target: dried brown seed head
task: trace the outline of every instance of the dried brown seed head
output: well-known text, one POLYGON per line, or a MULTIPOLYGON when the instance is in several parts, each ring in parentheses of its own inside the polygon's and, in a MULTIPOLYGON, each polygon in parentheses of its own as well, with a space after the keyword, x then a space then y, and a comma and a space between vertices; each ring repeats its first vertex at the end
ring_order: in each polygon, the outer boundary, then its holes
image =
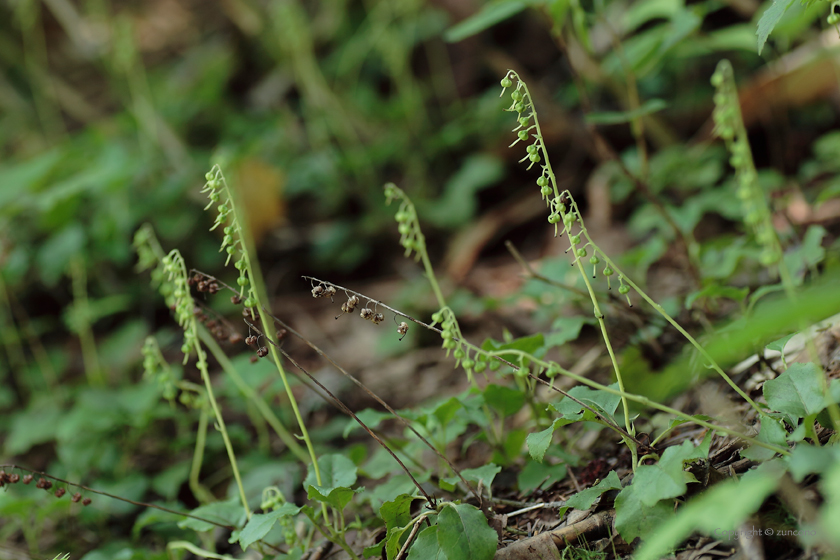
POLYGON ((275 334, 277 340, 281 340, 285 338, 287 336, 288 332, 285 328, 280 328, 275 334))
POLYGON ((367 320, 371 320, 374 315, 374 311, 366 307, 360 310, 360 315, 363 319, 367 320))
POLYGON ((316 298, 322 297, 324 294, 325 288, 321 285, 317 285, 319 286, 314 286, 311 291, 313 297, 316 298))
POLYGON ((231 302, 236 305, 240 304, 242 301, 242 299, 239 295, 235 295, 231 297, 231 302))
POLYGON ((374 324, 379 324, 384 321, 384 315, 380 313, 376 313, 371 319, 374 324))
POLYGON ((75 503, 79 502, 81 498, 81 494, 78 492, 77 492, 72 496, 71 501, 75 503))
POLYGON ((39 479, 36 484, 36 487, 39 488, 45 488, 47 480, 43 478, 39 478, 39 479))
POLYGON ((255 346, 257 342, 257 337, 253 335, 251 335, 247 337, 246 336, 245 341, 248 346, 255 346))
POLYGON ((260 358, 264 357, 268 355, 268 350, 264 345, 257 350, 257 354, 260 358))
POLYGON ((92 501, 91 498, 90 498, 87 497, 82 500, 82 504, 85 506, 86 506, 90 505, 92 501))
POLYGON ((16 473, 13 473, 9 475, 9 482, 13 484, 19 482, 20 478, 20 475, 16 473))
POLYGON ((30 474, 28 474, 23 477, 23 483, 27 485, 30 484, 34 477, 30 474))
POLYGON ((65 488, 58 488, 55 493, 56 498, 61 498, 66 492, 65 488))

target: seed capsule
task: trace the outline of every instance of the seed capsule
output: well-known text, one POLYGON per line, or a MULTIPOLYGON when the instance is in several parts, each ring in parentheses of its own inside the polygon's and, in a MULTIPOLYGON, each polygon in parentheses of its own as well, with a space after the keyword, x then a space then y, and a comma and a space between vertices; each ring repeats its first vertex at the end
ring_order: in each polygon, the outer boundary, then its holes
POLYGON ((373 310, 370 309, 366 307, 360 310, 360 317, 366 320, 370 320, 373 318, 374 314, 373 310))
POLYGON ((402 341, 402 340, 406 335, 408 331, 408 326, 406 322, 401 322, 398 327, 397 332, 401 335, 402 335, 399 340, 402 341))
POLYGON ((374 324, 379 324, 384 321, 384 315, 380 313, 376 313, 371 319, 374 324))
POLYGON ((264 345, 257 350, 257 355, 261 358, 267 356, 268 352, 268 350, 264 345))

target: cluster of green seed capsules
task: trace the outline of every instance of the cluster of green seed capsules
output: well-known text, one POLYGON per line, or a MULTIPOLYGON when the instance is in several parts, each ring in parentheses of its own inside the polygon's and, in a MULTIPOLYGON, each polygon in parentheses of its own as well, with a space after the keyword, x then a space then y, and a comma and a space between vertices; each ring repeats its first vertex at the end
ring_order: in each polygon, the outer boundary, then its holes
POLYGON ((169 401, 173 401, 177 394, 177 390, 171 372, 159 362, 159 350, 156 340, 151 336, 146 338, 145 342, 142 349, 144 376, 155 381, 162 391, 163 398, 169 401))
POLYGON ((736 196, 741 200, 744 211, 744 221, 755 233, 756 239, 763 249, 759 261, 766 266, 776 263, 781 256, 775 231, 772 227, 770 211, 764 194, 759 185, 746 131, 743 124, 733 72, 731 65, 726 59, 718 64, 710 82, 716 89, 713 99, 715 104, 713 119, 715 123, 714 133, 723 139, 730 154, 729 164, 735 169, 736 185, 736 196))
POLYGON ((386 203, 389 204, 393 200, 400 200, 400 206, 398 210, 395 214, 395 219, 398 224, 398 231, 400 235, 400 244, 405 250, 405 256, 409 257, 413 251, 419 259, 421 252, 425 250, 425 239, 419 228, 416 210, 413 204, 407 199, 402 190, 392 183, 388 183, 385 187, 386 203))
POLYGON ((462 337, 459 326, 453 312, 447 306, 432 315, 432 326, 439 323, 441 327, 442 348, 446 349, 446 355, 449 356, 449 352, 454 350, 453 355, 456 360, 456 368, 460 365, 466 370, 467 374, 471 377, 473 371, 480 373, 484 371, 487 366, 485 357, 480 354, 477 355, 478 361, 471 358, 468 350, 465 350, 462 337))
MULTIPOLYGON (((509 71, 507 75, 501 80, 502 96, 507 88, 516 87, 511 93, 511 105, 507 110, 518 114, 517 120, 518 126, 512 131, 517 134, 517 138, 510 147, 520 142, 528 142, 533 140, 526 148, 527 155, 521 159, 520 163, 526 160, 530 162, 528 169, 542 160, 540 153, 544 148, 535 113, 533 110, 531 97, 526 85, 521 80, 515 72, 509 71)), ((541 180, 537 182, 541 187, 544 198, 548 196, 554 191, 548 184, 548 170, 544 166, 541 180)))
POLYGON ((192 325, 194 304, 190 291, 188 278, 185 263, 179 251, 173 250, 161 260, 163 271, 172 287, 170 308, 174 311, 179 324, 184 331, 184 340, 181 349, 184 354, 184 363, 188 361, 189 354, 195 347, 197 340, 197 334, 192 325))
POLYGON ((217 206, 217 215, 211 231, 223 225, 223 237, 220 250, 227 252, 226 266, 237 253, 238 257, 234 265, 239 272, 237 284, 242 291, 243 304, 246 308, 251 309, 257 306, 257 298, 248 275, 247 257, 245 251, 241 249, 242 230, 234 214, 233 218, 228 225, 228 218, 233 212, 233 204, 226 186, 224 178, 218 166, 214 166, 212 170, 205 175, 206 183, 201 193, 207 192, 210 202, 204 209, 209 209, 213 204, 221 201, 223 193, 225 200, 217 206))

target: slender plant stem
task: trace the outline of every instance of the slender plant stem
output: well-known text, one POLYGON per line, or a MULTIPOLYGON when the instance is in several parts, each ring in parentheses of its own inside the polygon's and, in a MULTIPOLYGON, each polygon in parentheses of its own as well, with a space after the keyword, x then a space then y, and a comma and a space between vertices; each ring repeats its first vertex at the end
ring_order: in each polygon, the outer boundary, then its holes
MULTIPOLYGON (((214 395, 207 364, 206 355, 198 340, 195 344, 195 349, 198 359, 197 366, 201 374, 204 381, 208 399, 215 416, 217 426, 222 436, 229 459, 238 488, 241 500, 247 516, 250 520, 251 513, 239 471, 235 454, 219 407, 214 395)), ((191 319, 193 332, 197 332, 197 325, 194 316, 191 319)))
POLYGON ((265 420, 272 428, 281 440, 298 459, 305 463, 310 462, 310 457, 305 450, 301 447, 260 395, 242 379, 235 367, 213 337, 209 334, 205 328, 200 327, 199 336, 226 373, 232 380, 242 394, 251 401, 265 420))
POLYGON ((80 340, 86 376, 91 386, 104 386, 105 378, 99 362, 97 349, 91 323, 91 314, 87 291, 87 280, 84 265, 80 258, 76 258, 71 263, 71 272, 76 322, 75 327, 80 340))
POLYGON ((208 422, 207 406, 203 405, 200 410, 199 423, 196 435, 196 440, 194 452, 189 475, 189 484, 190 488, 200 503, 206 504, 216 500, 213 496, 200 482, 200 473, 206 441, 207 426, 208 422))
MULTIPOLYGON (((268 297, 263 285, 258 263, 251 258, 252 249, 246 223, 243 216, 238 213, 235 197, 224 177, 219 166, 215 165, 209 174, 213 178, 207 181, 220 181, 228 195, 227 202, 234 217, 233 227, 238 235, 241 246, 241 261, 236 262, 243 262, 247 276, 251 284, 249 291, 250 296, 254 298, 253 305, 258 309, 265 306, 261 302, 269 302, 268 297)), ((322 480, 315 450, 284 369, 275 346, 271 344, 270 351, 273 361, 282 381, 294 415, 301 431, 301 435, 306 445, 317 484, 322 486, 322 480)), ((264 332, 268 333, 272 330, 264 314, 260 314, 260 319, 264 332)), ((328 523, 328 514, 325 504, 321 503, 324 520, 328 523)), ((221 224, 217 218, 217 225, 221 224)))

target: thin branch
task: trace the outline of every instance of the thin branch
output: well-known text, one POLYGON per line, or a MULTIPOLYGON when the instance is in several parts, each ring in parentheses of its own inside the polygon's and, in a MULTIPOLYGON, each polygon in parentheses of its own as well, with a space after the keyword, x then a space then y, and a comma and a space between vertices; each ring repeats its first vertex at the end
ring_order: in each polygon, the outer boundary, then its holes
MULTIPOLYGON (((302 372, 323 391, 329 396, 335 406, 340 410, 352 418, 393 457, 410 478, 432 508, 436 508, 436 501, 422 487, 413 476, 408 468, 384 442, 381 438, 360 419, 355 414, 355 413, 301 365, 296 361, 276 343, 268 337, 265 337, 270 343, 276 347, 278 351, 298 369, 302 372)), ((246 319, 243 319, 246 324, 257 332, 264 336, 262 332, 253 324, 246 319)))
MULTIPOLYGON (((283 328, 301 340, 331 364, 341 373, 372 398, 381 405, 415 435, 431 450, 441 459, 445 462, 471 493, 481 502, 481 496, 469 482, 462 476, 460 472, 450 460, 424 437, 412 424, 359 380, 334 361, 330 356, 296 330, 263 307, 263 311, 271 317, 283 328)), ((382 306, 420 325, 440 333, 441 331, 398 311, 391 308, 384 304, 357 292, 332 284, 337 289, 353 293, 361 298, 382 306)), ((203 275, 214 280, 220 285, 235 293, 239 292, 219 279, 194 269, 191 272, 203 275)), ((316 391, 321 397, 327 400, 322 394, 316 391)), ((306 383, 306 379, 300 380, 306 383)))
MULTIPOLYGON (((215 521, 188 513, 182 512, 162 506, 150 503, 136 501, 106 492, 98 490, 51 475, 47 473, 19 465, 13 464, 0 464, 0 468, 12 470, 16 469, 35 474, 41 477, 48 478, 65 485, 75 487, 91 493, 108 497, 120 501, 142 507, 155 509, 176 515, 182 516, 204 522, 219 527, 234 531, 237 527, 215 521)), ((277 547, 263 541, 258 541, 280 553, 285 552, 277 547)))
POLYGON ((553 286, 569 291, 585 298, 589 297, 588 293, 573 286, 565 284, 547 277, 536 271, 522 256, 510 240, 505 240, 505 246, 514 258, 527 272, 533 278, 539 280, 553 286))
MULTIPOLYGON (((443 333, 440 329, 425 323, 411 316, 389 306, 364 294, 349 289, 330 282, 307 276, 302 277, 315 281, 321 284, 332 286, 336 288, 355 295, 370 302, 383 307, 394 313, 411 321, 427 329, 439 333, 443 333)), ((607 425, 614 430, 633 441, 639 443, 636 439, 610 419, 598 411, 589 406, 562 390, 532 374, 528 374, 532 379, 545 385, 576 403, 585 409, 590 411, 599 418, 607 425)), ((519 370, 519 366, 499 356, 494 355, 493 358, 515 370, 519 370)), ((468 341, 453 337, 452 340, 461 341, 472 346, 468 341)))

